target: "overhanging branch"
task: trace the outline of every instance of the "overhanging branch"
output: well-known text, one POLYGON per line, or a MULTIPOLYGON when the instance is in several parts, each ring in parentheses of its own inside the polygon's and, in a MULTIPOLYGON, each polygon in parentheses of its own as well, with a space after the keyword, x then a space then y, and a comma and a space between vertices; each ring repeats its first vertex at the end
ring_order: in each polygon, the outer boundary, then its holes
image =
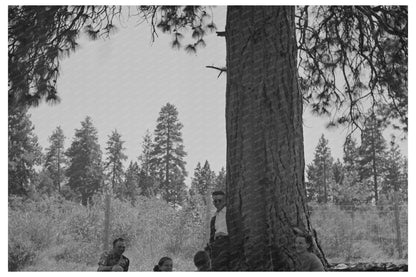
POLYGON ((215 69, 220 71, 219 75, 216 77, 219 78, 222 73, 227 71, 227 68, 225 67, 207 66, 205 67, 208 68, 215 69))

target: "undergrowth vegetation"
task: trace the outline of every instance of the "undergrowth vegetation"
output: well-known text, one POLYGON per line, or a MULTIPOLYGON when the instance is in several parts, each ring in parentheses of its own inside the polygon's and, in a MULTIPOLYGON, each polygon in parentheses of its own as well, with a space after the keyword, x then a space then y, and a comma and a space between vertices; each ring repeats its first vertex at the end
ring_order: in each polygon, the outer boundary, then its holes
MULTIPOLYGON (((10 271, 96 271, 99 257, 103 250, 104 215, 105 205, 104 196, 96 196, 92 204, 85 206, 56 197, 48 197, 36 200, 25 200, 14 197, 9 199, 8 265, 10 271)), ((192 260, 195 253, 203 248, 207 241, 207 225, 195 219, 191 210, 184 208, 176 211, 164 201, 155 198, 151 199, 142 197, 134 207, 130 203, 111 198, 111 210, 109 244, 114 238, 121 237, 126 238, 127 246, 125 254, 130 260, 130 271, 150 271, 162 256, 169 256, 173 258, 175 271, 191 271, 195 270, 192 260)), ((312 205, 312 223, 318 234, 318 238, 329 262, 369 262, 373 261, 388 262, 403 262, 407 257, 407 206, 401 209, 401 222, 404 257, 400 260, 397 255, 392 211, 388 210, 381 211, 375 207, 365 208, 352 212, 336 206, 326 206, 312 205)))

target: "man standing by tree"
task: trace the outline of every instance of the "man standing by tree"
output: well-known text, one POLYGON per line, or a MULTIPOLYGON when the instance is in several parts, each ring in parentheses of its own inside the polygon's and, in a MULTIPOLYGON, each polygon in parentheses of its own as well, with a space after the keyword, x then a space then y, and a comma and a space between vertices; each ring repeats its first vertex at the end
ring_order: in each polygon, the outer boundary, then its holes
POLYGON ((213 203, 217 210, 214 216, 212 217, 210 227, 210 241, 209 245, 210 251, 213 271, 225 271, 229 269, 228 265, 230 256, 229 249, 229 240, 228 231, 226 223, 226 202, 225 193, 222 191, 215 191, 212 193, 213 203))
POLYGON ((125 243, 123 238, 118 238, 113 241, 113 249, 109 252, 105 252, 101 257, 99 261, 99 266, 98 271, 128 271, 129 265, 129 259, 123 255, 122 254, 125 250, 125 243))

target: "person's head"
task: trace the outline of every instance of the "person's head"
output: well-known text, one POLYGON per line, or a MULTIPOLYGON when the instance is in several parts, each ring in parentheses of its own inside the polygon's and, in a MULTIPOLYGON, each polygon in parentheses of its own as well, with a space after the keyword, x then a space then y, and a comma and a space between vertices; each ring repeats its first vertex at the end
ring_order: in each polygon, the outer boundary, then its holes
POLYGON ((207 252, 205 251, 199 251, 195 254, 194 259, 194 263, 198 270, 205 270, 210 269, 211 265, 210 260, 210 258, 207 252))
POLYGON ((226 202, 225 193, 222 191, 215 191, 212 193, 213 203, 217 210, 221 210, 226 204, 226 202))
POLYGON ((125 240, 122 238, 118 238, 113 241, 113 252, 118 255, 122 255, 122 253, 124 253, 126 247, 125 244, 125 240))
POLYGON ((296 252, 300 254, 300 253, 304 253, 308 251, 311 252, 313 251, 313 240, 311 235, 305 233, 303 234, 297 234, 295 240, 295 244, 296 252))
POLYGON ((172 271, 173 266, 173 262, 171 258, 169 257, 162 257, 159 261, 157 265, 156 264, 153 270, 154 271, 172 271))
POLYGON ((118 271, 119 272, 124 271, 123 267, 122 267, 119 265, 114 265, 111 270, 112 271, 118 271))

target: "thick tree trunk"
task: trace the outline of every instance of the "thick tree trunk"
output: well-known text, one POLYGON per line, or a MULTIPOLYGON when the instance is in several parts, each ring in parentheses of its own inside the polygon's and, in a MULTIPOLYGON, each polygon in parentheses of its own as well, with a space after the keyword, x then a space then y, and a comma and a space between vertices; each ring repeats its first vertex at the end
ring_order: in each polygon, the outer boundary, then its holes
POLYGON ((310 226, 307 214, 304 180, 304 165, 302 115, 302 97, 297 84, 296 42, 295 38, 294 7, 263 6, 249 7, 228 6, 226 29, 227 63, 226 118, 227 148, 227 221, 231 242, 232 270, 291 270, 296 259, 294 252, 294 234, 291 228, 298 226, 310 230, 310 226))

